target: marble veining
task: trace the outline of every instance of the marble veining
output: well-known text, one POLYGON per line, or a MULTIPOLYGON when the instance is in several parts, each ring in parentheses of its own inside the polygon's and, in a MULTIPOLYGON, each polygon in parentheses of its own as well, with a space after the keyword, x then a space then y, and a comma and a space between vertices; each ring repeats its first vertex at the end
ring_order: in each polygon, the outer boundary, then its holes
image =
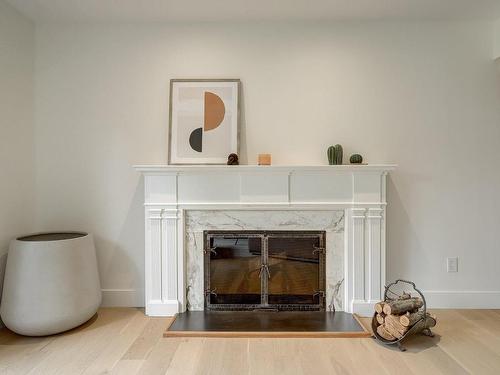
POLYGON ((330 311, 334 305, 337 310, 343 310, 342 304, 344 291, 343 287, 344 269, 344 210, 331 211, 301 210, 268 210, 190 210, 185 213, 186 256, 187 308, 192 311, 204 310, 203 235, 203 230, 326 230, 326 304, 330 311))

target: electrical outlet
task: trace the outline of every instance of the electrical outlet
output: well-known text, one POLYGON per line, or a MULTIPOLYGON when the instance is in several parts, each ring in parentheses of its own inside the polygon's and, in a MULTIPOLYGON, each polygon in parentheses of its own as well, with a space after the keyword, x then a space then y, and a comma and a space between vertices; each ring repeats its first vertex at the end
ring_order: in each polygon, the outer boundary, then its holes
POLYGON ((450 257, 448 258, 447 259, 447 272, 458 272, 458 257, 450 257))

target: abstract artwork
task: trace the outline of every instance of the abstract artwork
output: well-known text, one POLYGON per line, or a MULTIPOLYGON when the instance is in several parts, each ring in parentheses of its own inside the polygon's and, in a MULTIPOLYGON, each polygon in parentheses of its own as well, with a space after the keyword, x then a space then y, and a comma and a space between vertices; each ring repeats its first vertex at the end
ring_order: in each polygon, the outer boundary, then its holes
POLYGON ((229 154, 238 152, 239 110, 239 89, 240 81, 236 79, 214 80, 171 80, 170 89, 170 135, 169 164, 225 164, 229 154))

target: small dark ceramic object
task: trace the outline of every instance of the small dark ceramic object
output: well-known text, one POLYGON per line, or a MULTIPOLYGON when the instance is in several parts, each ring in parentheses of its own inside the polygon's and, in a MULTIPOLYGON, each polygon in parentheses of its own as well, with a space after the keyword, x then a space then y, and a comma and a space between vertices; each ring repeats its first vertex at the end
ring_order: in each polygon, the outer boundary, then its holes
POLYGON ((238 155, 234 153, 231 153, 228 157, 227 165, 239 165, 239 162, 238 155))

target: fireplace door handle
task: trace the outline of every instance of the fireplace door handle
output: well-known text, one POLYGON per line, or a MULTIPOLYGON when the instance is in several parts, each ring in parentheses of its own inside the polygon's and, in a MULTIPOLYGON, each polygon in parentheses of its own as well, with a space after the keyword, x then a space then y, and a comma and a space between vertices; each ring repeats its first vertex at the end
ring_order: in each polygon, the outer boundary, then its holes
POLYGON ((211 290, 206 290, 205 293, 207 295, 215 295, 213 296, 217 297, 216 288, 215 288, 211 290))
POLYGON ((204 251, 206 255, 208 253, 212 253, 216 256, 217 256, 217 252, 215 250, 218 248, 216 247, 208 247, 207 249, 206 247, 204 251))
POLYGON ((313 246, 313 249, 312 254, 318 253, 323 254, 325 254, 325 250, 327 250, 323 247, 321 247, 313 246))
POLYGON ((261 278, 262 272, 263 268, 267 274, 269 279, 270 279, 270 273, 269 269, 267 265, 263 264, 260 269, 259 274, 259 278, 261 278))

